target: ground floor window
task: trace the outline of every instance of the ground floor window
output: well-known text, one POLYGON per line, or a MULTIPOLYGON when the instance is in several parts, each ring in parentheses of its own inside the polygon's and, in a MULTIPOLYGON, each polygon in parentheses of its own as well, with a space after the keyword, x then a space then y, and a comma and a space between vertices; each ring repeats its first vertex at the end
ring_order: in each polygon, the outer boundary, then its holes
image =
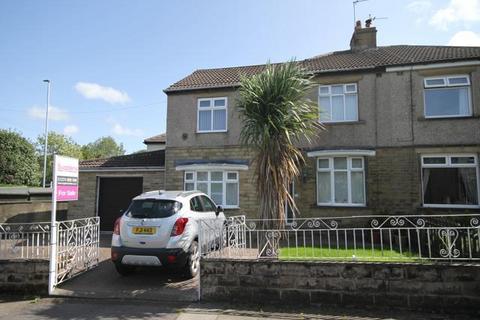
POLYGON ((479 206, 478 169, 478 159, 476 155, 424 155, 422 158, 422 178, 423 202, 425 206, 454 207, 475 206, 479 206))
POLYGON ((341 206, 345 205, 356 206, 362 206, 366 204, 365 189, 365 182, 364 157, 322 157, 317 159, 317 201, 318 205, 322 205, 341 206))
POLYGON ((203 192, 211 197, 217 205, 220 205, 226 208, 237 208, 239 205, 239 177, 237 171, 221 171, 217 170, 207 171, 185 171, 184 180, 184 190, 198 190, 203 192))

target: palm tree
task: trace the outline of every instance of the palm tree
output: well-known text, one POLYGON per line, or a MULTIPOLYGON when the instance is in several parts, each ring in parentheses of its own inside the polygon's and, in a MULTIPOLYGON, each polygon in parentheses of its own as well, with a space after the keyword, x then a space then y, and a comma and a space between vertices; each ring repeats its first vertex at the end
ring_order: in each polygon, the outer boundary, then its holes
POLYGON ((294 213, 299 213, 294 201, 289 192, 289 185, 298 177, 305 162, 304 156, 296 144, 304 138, 308 143, 311 137, 322 127, 318 120, 319 115, 317 106, 306 98, 307 91, 313 88, 314 84, 310 76, 303 71, 294 60, 284 64, 267 64, 263 72, 253 76, 242 78, 239 93, 238 108, 242 120, 241 143, 255 152, 256 187, 260 202, 260 217, 263 222, 263 226, 269 229, 281 229, 285 223, 285 205, 289 204, 294 213))

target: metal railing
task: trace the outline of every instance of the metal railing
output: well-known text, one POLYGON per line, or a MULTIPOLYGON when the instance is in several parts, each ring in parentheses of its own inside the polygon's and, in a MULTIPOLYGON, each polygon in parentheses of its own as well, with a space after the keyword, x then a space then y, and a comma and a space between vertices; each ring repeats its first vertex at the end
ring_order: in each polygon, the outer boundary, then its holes
POLYGON ((208 257, 239 259, 277 258, 284 260, 338 260, 361 261, 408 261, 431 260, 462 261, 480 261, 480 215, 476 214, 464 215, 423 215, 326 217, 295 219, 280 228, 277 220, 259 220, 242 217, 229 218, 224 225, 213 224, 209 221, 200 222, 200 234, 203 256, 208 257))
POLYGON ((49 259, 50 228, 50 222, 41 222, 37 223, 6 223, 0 224, 0 259, 49 259))
MULTIPOLYGON (((90 218, 62 221, 57 221, 57 243, 56 284, 63 282, 77 275, 98 265, 99 259, 99 249, 100 231, 99 227, 100 217, 92 217, 90 218)), ((50 222, 42 222, 38 223, 10 223, 0 224, 0 259, 50 259, 50 248, 51 226, 50 222)))
POLYGON ((57 284, 65 281, 73 277, 98 265, 99 261, 99 252, 100 230, 99 226, 100 218, 98 217, 72 220, 58 222, 57 251, 57 284))

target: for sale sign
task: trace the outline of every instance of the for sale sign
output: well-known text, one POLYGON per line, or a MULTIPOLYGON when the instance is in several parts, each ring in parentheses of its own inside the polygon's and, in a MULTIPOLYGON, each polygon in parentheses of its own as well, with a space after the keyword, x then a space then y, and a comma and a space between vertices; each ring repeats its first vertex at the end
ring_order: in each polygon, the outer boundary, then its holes
POLYGON ((54 162, 54 181, 56 184, 56 201, 74 201, 78 200, 78 173, 79 163, 78 159, 62 156, 55 155, 54 162))

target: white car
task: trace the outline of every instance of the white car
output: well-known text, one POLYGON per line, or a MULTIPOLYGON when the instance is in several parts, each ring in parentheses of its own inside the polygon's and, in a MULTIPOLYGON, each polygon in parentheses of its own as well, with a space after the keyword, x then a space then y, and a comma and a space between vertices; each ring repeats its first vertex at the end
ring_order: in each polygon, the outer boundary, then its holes
POLYGON ((163 266, 183 269, 188 277, 194 277, 198 274, 200 258, 198 237, 199 233, 199 220, 206 220, 221 228, 225 221, 225 217, 222 208, 218 206, 204 193, 197 191, 160 191, 149 191, 134 198, 129 207, 121 217, 116 220, 112 237, 111 258, 118 272, 123 275, 127 275, 134 271, 136 266, 163 266))

